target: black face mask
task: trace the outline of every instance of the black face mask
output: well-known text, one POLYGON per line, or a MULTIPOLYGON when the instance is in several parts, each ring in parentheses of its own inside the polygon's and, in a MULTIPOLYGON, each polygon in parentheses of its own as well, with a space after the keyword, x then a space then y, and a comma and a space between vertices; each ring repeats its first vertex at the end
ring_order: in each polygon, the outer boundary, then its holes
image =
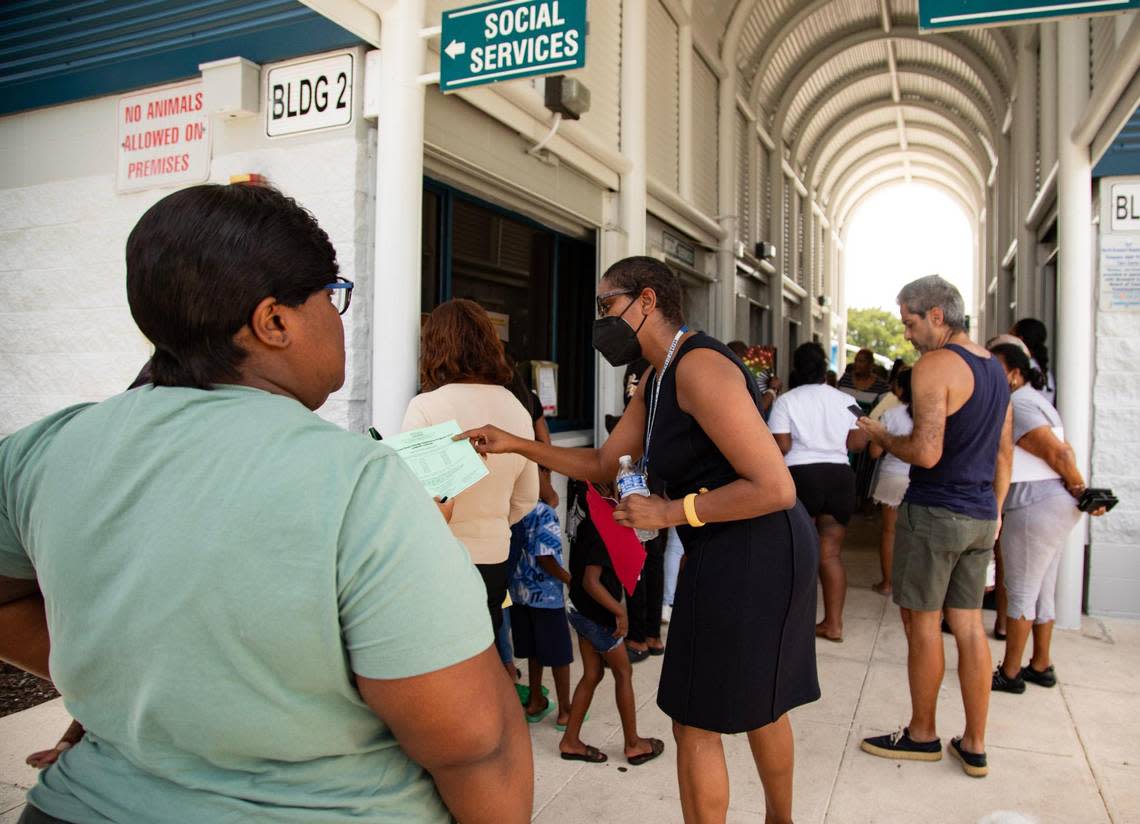
POLYGON ((642 350, 637 335, 648 316, 644 316, 636 331, 621 319, 627 310, 638 301, 634 300, 617 316, 608 316, 595 320, 593 325, 592 340, 593 346, 611 366, 618 367, 627 365, 641 357, 642 350))

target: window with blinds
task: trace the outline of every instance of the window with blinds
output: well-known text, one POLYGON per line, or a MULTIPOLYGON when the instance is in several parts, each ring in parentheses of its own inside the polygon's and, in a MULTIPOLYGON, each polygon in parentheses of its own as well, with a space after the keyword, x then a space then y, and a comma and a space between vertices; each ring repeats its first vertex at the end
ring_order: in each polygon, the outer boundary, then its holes
POLYGON ((710 217, 718 215, 718 111, 719 105, 718 80, 713 70, 694 49, 692 56, 692 157, 693 201, 695 206, 710 217))
POLYGON ((755 240, 753 209, 752 176, 752 153, 754 141, 749 139, 750 125, 748 119, 737 110, 735 123, 736 129, 737 178, 736 191, 737 237, 751 251, 755 240))
POLYGON ((677 24, 660 0, 650 0, 648 11, 648 39, 653 52, 653 71, 647 74, 647 158, 649 175, 675 192, 679 190, 679 33, 677 24))
POLYGON ((1090 91, 1096 89, 1102 78, 1109 68, 1116 51, 1115 32, 1115 16, 1102 16, 1091 18, 1089 27, 1090 39, 1090 91))
POLYGON ((772 196, 771 179, 769 175, 768 160, 769 156, 766 146, 761 144, 757 146, 757 161, 758 183, 757 190, 760 196, 760 207, 762 219, 757 240, 765 240, 774 241, 770 231, 772 215, 772 196))
POLYGON ((792 260, 791 255, 792 225, 792 197, 794 190, 793 185, 785 179, 783 190, 783 209, 782 244, 778 251, 778 259, 781 263, 781 275, 790 275, 792 260))
POLYGON ((796 281, 802 288, 807 283, 806 278, 805 259, 805 210, 810 208, 810 204, 797 193, 800 208, 797 210, 796 219, 797 256, 796 281))
POLYGON ((586 44, 587 61, 585 67, 567 75, 579 79, 590 91, 590 110, 582 116, 581 123, 606 145, 616 150, 620 149, 620 93, 621 71, 622 3, 612 0, 596 0, 589 4, 589 23, 586 44))

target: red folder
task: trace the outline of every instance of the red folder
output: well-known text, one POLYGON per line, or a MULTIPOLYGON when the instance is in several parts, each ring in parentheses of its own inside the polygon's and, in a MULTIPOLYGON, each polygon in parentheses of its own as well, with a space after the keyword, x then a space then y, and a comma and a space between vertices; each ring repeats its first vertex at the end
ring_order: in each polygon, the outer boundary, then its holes
POLYGON ((646 558, 646 551, 632 528, 617 524, 613 517, 613 512, 616 507, 615 503, 601 496, 594 488, 592 484, 587 484, 587 502, 590 518, 609 554, 615 573, 628 594, 632 594, 642 571, 646 558))

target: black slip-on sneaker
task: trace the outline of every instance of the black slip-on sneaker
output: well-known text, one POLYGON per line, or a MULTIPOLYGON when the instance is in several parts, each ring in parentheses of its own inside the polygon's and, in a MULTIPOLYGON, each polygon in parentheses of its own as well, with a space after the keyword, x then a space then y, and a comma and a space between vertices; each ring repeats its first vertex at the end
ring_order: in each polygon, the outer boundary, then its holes
POLYGON ((1038 671, 1029 666, 1023 667, 1018 676, 1025 681, 1044 687, 1054 687, 1057 682, 1054 666, 1050 665, 1043 671, 1038 671))
POLYGON ((866 738, 861 743, 861 749, 870 754, 885 758, 925 761, 939 761, 943 757, 939 738, 929 742, 915 742, 909 736, 909 728, 903 728, 891 734, 866 738))
POLYGON ((985 753, 973 753, 962 749, 960 736, 951 739, 949 749, 959 759, 966 774, 972 777, 985 777, 988 773, 987 757, 985 753))
POLYGON ((1020 673, 1012 678, 1006 675, 1000 664, 996 669, 992 677, 992 690, 1007 692, 1015 694, 1021 694, 1025 692, 1026 686, 1022 673, 1020 673))

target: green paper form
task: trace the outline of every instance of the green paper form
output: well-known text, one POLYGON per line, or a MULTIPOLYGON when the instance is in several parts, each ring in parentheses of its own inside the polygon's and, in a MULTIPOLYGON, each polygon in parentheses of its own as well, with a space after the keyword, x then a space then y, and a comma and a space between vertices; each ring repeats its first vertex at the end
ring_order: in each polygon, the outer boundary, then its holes
POLYGON ((396 451, 433 497, 452 498, 489 474, 484 460, 467 440, 457 441, 451 439, 462 431, 456 420, 399 434, 384 440, 384 444, 396 451))

